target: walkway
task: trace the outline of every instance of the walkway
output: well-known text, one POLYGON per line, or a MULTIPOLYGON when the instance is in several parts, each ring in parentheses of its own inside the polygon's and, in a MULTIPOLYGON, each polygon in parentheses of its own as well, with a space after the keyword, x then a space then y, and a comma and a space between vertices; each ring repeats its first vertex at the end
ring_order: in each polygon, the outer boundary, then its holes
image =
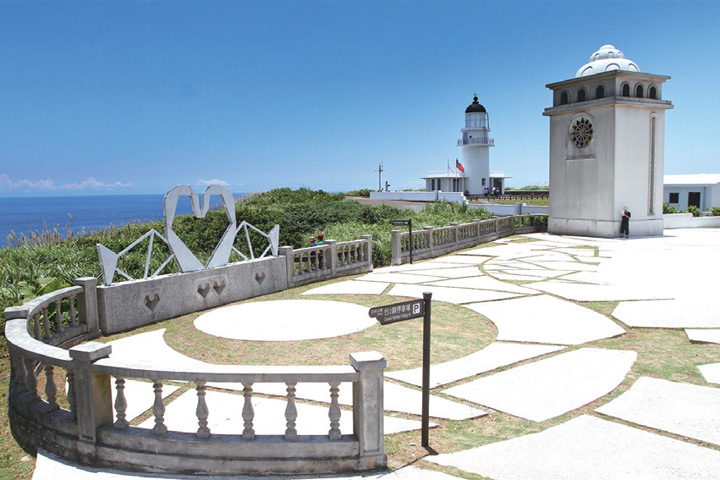
MULTIPOLYGON (((225 307, 198 317, 196 326, 206 332, 235 338, 274 339, 281 328, 284 338, 305 338, 311 331, 316 336, 342 335, 370 327, 365 310, 349 303, 323 301, 305 310, 314 294, 381 294, 420 298, 423 292, 432 291, 434 301, 450 302, 482 314, 497 326, 497 336, 489 346, 468 356, 431 367, 431 416, 440 421, 506 414, 539 424, 550 420, 552 425, 542 431, 455 452, 424 458, 451 473, 468 472, 495 479, 594 478, 676 478, 709 479, 720 476, 720 363, 693 364, 695 383, 641 375, 630 385, 618 388, 647 351, 639 347, 612 348, 614 341, 660 329, 681 329, 683 341, 720 343, 720 311, 714 297, 718 293, 714 278, 720 269, 720 229, 666 230, 666 236, 625 240, 594 239, 534 234, 500 240, 496 244, 416 264, 376 269, 370 274, 307 290, 308 300, 264 302, 225 307), (270 325, 264 332, 226 324, 221 312, 262 306, 282 317, 291 314, 299 319, 292 324, 270 325), (344 319, 343 329, 328 335, 317 323, 317 307, 344 319), (618 302, 611 319, 595 310, 615 304, 584 302, 618 302)), ((420 368, 386 373, 386 435, 418 428, 420 368)), ((113 355, 147 360, 198 363, 165 345, 162 329, 113 342, 113 355)), ((114 479, 149 478, 77 468, 39 454, 34 479, 114 479)), ((325 433, 328 410, 309 403, 298 406, 301 433, 325 433)), ((457 479, 449 474, 430 471, 426 462, 367 479, 457 479)), ((127 381, 128 418, 141 414, 152 405, 152 391, 127 381)), ((195 420, 172 414, 185 402, 194 402, 191 391, 170 402, 165 417, 169 429, 195 431, 195 420)), ((282 418, 283 399, 256 398, 256 418, 282 418), (261 415, 261 411, 278 411, 276 415, 261 415)), ((211 413, 236 396, 216 390, 206 396, 211 413)), ((301 384, 296 397, 320 401, 327 393, 301 384)), ((217 433, 243 419, 230 416, 209 425, 217 433)), ((673 352, 658 345, 655 354, 661 362, 674 363, 673 352)), ((351 431, 352 419, 343 410, 341 429, 351 431)), ((339 402, 348 404, 350 392, 341 391, 339 402)), ((261 387, 260 392, 270 395, 284 393, 261 387)), ((257 424, 258 433, 276 426, 257 424)), ((234 319, 246 315, 235 311, 234 319)))

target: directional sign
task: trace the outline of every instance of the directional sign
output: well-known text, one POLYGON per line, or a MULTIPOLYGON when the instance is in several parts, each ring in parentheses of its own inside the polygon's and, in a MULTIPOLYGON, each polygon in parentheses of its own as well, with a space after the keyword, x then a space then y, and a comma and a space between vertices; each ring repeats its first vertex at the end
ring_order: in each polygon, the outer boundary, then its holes
POLYGON ((391 220, 390 223, 395 226, 409 226, 410 224, 410 220, 391 220))
POLYGON ((374 307, 369 310, 369 316, 373 318, 377 318, 381 325, 385 325, 424 316, 425 312, 425 300, 419 299, 389 305, 374 307))

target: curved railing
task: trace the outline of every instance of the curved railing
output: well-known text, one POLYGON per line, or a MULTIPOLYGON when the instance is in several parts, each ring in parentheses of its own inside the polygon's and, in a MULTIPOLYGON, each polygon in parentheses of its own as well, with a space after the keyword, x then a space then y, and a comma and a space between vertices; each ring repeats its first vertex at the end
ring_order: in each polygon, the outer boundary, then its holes
POLYGON ((113 359, 111 345, 87 341, 98 336, 95 279, 78 279, 78 286, 56 291, 23 305, 5 310, 6 326, 5 331, 12 367, 9 401, 9 415, 13 433, 21 444, 45 449, 67 459, 92 466, 147 471, 197 474, 280 473, 301 473, 312 474, 375 469, 386 465, 383 435, 383 374, 385 359, 376 352, 352 353, 349 366, 277 367, 154 364, 150 365, 113 359), (326 383, 328 387, 328 435, 300 435, 297 430, 296 387, 303 383, 326 383), (254 386, 265 383, 283 383, 286 392, 285 429, 271 435, 255 434, 254 386), (211 412, 206 401, 207 390, 210 385, 241 388, 237 410, 242 412, 243 424, 230 434, 211 432, 207 422, 211 412), (198 401, 184 416, 195 416, 198 425, 195 432, 172 431, 165 423, 164 386, 169 382, 193 382, 198 401), (153 420, 152 429, 131 425, 125 415, 129 406, 124 391, 127 378, 146 382, 155 399, 149 412, 153 420), (342 383, 352 383, 353 432, 340 432, 340 416, 350 412, 339 407, 339 390, 342 383))
POLYGON ((436 257, 457 250, 517 234, 546 231, 547 227, 547 215, 522 215, 497 217, 486 220, 477 220, 473 222, 463 224, 453 223, 449 226, 440 228, 426 227, 422 230, 413 231, 411 238, 409 233, 396 230, 391 231, 392 265, 400 265, 408 261, 410 257, 410 246, 412 245, 413 259, 417 260, 436 257))

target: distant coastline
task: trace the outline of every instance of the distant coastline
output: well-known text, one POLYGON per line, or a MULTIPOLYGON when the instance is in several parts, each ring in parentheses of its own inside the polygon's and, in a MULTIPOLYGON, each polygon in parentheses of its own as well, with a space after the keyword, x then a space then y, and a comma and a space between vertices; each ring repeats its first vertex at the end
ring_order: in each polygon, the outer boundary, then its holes
MULTIPOLYGON (((135 195, 52 196, 38 197, 0 197, 0 248, 8 247, 7 238, 13 230, 19 238, 22 232, 27 238, 29 231, 42 231, 47 227, 50 231, 59 225, 59 231, 64 234, 68 225, 77 235, 84 228, 86 233, 93 230, 100 230, 111 225, 119 226, 138 221, 142 223, 163 220, 162 203, 164 194, 142 194, 135 195)), ((177 214, 189 214, 191 211, 189 199, 185 197, 179 200, 177 214)), ((233 194, 236 198, 245 194, 233 194)))

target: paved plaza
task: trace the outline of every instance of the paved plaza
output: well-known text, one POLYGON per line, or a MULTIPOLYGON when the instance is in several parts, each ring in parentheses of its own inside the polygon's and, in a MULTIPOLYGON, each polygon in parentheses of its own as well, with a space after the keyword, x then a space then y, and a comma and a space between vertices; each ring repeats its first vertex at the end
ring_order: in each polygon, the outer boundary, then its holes
MULTIPOLYGON (((365 308, 347 301, 353 295, 385 295, 418 298, 430 290, 434 301, 453 303, 483 316, 495 325, 498 335, 482 350, 431 367, 431 417, 436 423, 507 415, 539 424, 554 419, 553 424, 533 433, 433 456, 390 473, 332 478, 444 480, 458 478, 451 473, 465 472, 493 479, 720 479, 720 360, 689 365, 697 371, 693 383, 642 375, 624 390, 617 390, 638 360, 639 352, 630 347, 614 348, 607 342, 637 333, 671 328, 687 343, 720 343, 720 309, 717 302, 717 274, 720 270, 720 229, 665 230, 664 237, 608 239, 532 234, 506 239, 428 261, 376 269, 371 273, 307 289, 299 300, 261 301, 218 308, 196 318, 195 327, 207 334, 256 341, 270 341, 338 337, 374 326, 365 308), (583 302, 617 302, 610 318, 583 302), (267 323, 242 321, 260 315, 272 317, 267 323), (342 301, 327 300, 327 295, 343 295, 342 301)), ((420 401, 421 369, 385 371, 385 434, 390 435, 420 428, 420 401)), ((168 347, 160 329, 113 341, 112 357, 162 363, 203 364, 168 347)), ((39 452, 34 479, 115 480, 195 477, 138 475, 75 467, 39 452)), ((316 405, 327 397, 327 385, 298 384, 298 434, 326 434, 327 408, 316 405)), ((284 386, 258 383, 254 400, 258 434, 283 428, 284 386)), ((232 404, 242 386, 224 384, 206 394, 210 411, 231 412, 221 418, 210 418, 212 432, 229 432, 243 420, 232 404)), ((174 397, 167 408, 166 423, 171 430, 190 431, 197 429, 196 419, 182 416, 196 402, 193 391, 174 397)), ((126 382, 129 421, 152 407, 153 393, 139 382, 126 382)), ((340 430, 352 431, 352 412, 344 408, 340 430)), ((351 405, 352 393, 346 384, 340 389, 339 404, 351 405)), ((673 351, 658 354, 671 364, 673 351)), ((168 385, 162 393, 169 396, 176 390, 168 385)))

